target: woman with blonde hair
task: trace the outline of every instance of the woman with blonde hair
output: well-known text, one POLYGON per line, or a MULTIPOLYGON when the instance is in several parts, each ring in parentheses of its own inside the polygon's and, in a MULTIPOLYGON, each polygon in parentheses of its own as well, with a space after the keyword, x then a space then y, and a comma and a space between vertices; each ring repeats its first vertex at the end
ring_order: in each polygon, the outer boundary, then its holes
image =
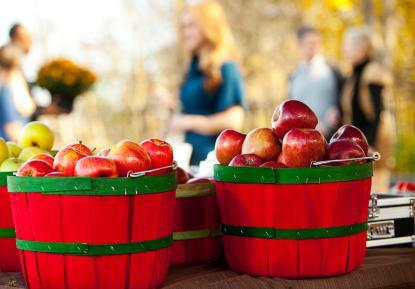
POLYGON ((19 47, 10 44, 6 46, 0 47, 0 137, 10 140, 16 140, 19 130, 32 114, 35 109, 35 105, 29 93, 29 89, 20 69, 23 55, 23 53, 19 47))
POLYGON ((395 130, 394 125, 392 98, 391 94, 392 82, 392 78, 388 70, 376 60, 376 53, 372 34, 369 28, 365 27, 353 27, 346 31, 343 44, 344 54, 347 60, 353 68, 353 73, 347 80, 343 88, 341 103, 344 123, 351 123, 361 129, 365 135, 367 139, 372 151, 380 151, 382 159, 375 164, 374 180, 372 188, 373 192, 387 192, 390 188, 389 184, 390 180, 390 170, 393 163, 393 135, 395 130))
POLYGON ((244 107, 242 78, 239 72, 236 62, 236 56, 234 39, 223 9, 221 5, 215 1, 199 1, 198 3, 186 6, 181 16, 180 23, 181 38, 184 48, 190 57, 189 66, 180 89, 181 113, 173 117, 169 130, 185 132, 185 141, 193 145, 193 153, 191 159, 191 165, 198 165, 201 160, 205 159, 208 153, 214 149, 215 141, 221 131, 228 128, 241 129, 244 115, 244 107))

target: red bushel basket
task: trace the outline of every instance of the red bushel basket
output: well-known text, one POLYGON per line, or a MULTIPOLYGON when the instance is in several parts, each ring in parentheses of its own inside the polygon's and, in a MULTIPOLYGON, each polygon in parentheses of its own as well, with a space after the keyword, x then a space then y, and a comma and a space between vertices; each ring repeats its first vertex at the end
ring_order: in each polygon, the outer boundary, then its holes
POLYGON ((330 276, 343 274, 359 267, 365 258, 368 205, 370 196, 372 171, 372 162, 345 166, 275 169, 271 168, 215 166, 215 179, 220 187, 217 191, 221 217, 225 255, 230 268, 237 272, 266 277, 305 278, 330 276))
POLYGON ((11 206, 10 199, 7 188, 7 176, 14 174, 11 172, 0 172, 0 272, 11 272, 20 271, 20 266, 18 254, 16 247, 15 234, 15 230, 13 221, 12 210, 11 206))
POLYGON ((176 192, 176 198, 175 213, 173 231, 173 244, 170 251, 170 264, 186 264, 213 261, 219 259, 222 251, 222 242, 219 229, 220 225, 219 210, 215 190, 215 185, 212 183, 200 183, 196 184, 189 184, 179 185, 176 192))
POLYGON ((169 247, 172 242, 172 231, 176 183, 176 172, 153 176, 141 176, 136 178, 42 177, 8 177, 8 186, 11 198, 16 231, 16 244, 19 251, 25 281, 29 289, 104 289, 125 288, 132 289, 156 288, 164 283, 169 265, 169 247))

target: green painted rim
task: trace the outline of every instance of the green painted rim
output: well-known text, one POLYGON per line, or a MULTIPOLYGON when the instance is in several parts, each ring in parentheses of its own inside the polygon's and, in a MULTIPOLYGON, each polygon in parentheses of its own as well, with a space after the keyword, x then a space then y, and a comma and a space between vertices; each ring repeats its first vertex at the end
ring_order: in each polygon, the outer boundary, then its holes
POLYGON ((296 240, 307 239, 314 239, 329 238, 353 235, 368 230, 368 223, 364 222, 345 226, 322 228, 296 229, 285 229, 263 228, 252 227, 234 226, 222 224, 221 227, 221 232, 225 235, 229 235, 241 237, 245 237, 269 239, 292 239, 296 240))
POLYGON ((188 231, 180 232, 174 232, 173 235, 173 241, 192 240, 208 238, 214 238, 219 237, 222 235, 220 231, 220 229, 205 229, 201 230, 188 231))
POLYGON ((212 196, 216 194, 215 184, 211 183, 201 183, 199 184, 184 184, 178 185, 176 192, 176 198, 190 198, 195 197, 212 196))
POLYGON ((84 256, 95 256, 114 255, 138 253, 156 250, 168 247, 173 243, 172 237, 171 235, 166 237, 154 240, 140 242, 121 244, 113 244, 93 245, 85 243, 73 243, 51 242, 44 242, 16 239, 16 247, 20 250, 55 254, 60 254, 84 256))
POLYGON ((13 228, 0 228, 0 238, 15 238, 16 236, 15 229, 13 228))
POLYGON ((8 176, 12 176, 15 172, 0 172, 0 186, 7 186, 7 178, 8 176))
POLYGON ((236 167, 219 165, 215 165, 214 170, 214 177, 216 181, 239 183, 279 184, 313 184, 337 182, 349 181, 366 179, 372 177, 373 173, 373 166, 371 162, 363 164, 357 164, 342 166, 321 167, 303 168, 283 168, 279 169, 259 167, 236 167))
POLYGON ((26 192, 39 192, 45 194, 68 195, 102 195, 106 196, 113 195, 135 195, 157 193, 175 190, 177 186, 176 173, 174 172, 165 175, 145 176, 134 178, 100 178, 78 177, 23 177, 9 176, 7 179, 9 192, 15 193, 26 192))

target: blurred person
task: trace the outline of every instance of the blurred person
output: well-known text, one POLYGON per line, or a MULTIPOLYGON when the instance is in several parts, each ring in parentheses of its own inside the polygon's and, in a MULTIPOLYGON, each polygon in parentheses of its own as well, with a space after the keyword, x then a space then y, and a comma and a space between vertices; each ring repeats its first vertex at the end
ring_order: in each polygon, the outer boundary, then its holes
POLYGON ((372 34, 369 28, 365 27, 353 27, 346 31, 343 41, 343 45, 344 55, 346 59, 353 68, 353 72, 346 81, 343 90, 341 102, 344 123, 350 123, 360 128, 367 138, 371 151, 377 151, 381 153, 381 160, 374 164, 375 169, 372 190, 374 192, 388 192, 390 187, 390 170, 393 163, 393 156, 394 120, 392 112, 392 98, 391 94, 392 82, 392 78, 390 72, 376 60, 375 51, 372 34))
POLYGON ((28 117, 33 113, 35 106, 29 94, 28 87, 26 82, 20 70, 22 58, 23 57, 21 49, 13 45, 9 45, 0 47, 0 137, 1 137, 7 140, 16 140, 19 131, 22 126, 27 120, 28 117))
POLYGON ((323 54, 322 42, 320 34, 318 30, 311 26, 303 26, 298 29, 297 34, 298 44, 301 62, 296 70, 291 77, 290 82, 288 96, 289 98, 301 101, 308 105, 317 115, 319 122, 317 128, 329 139, 334 131, 336 130, 340 121, 339 104, 340 94, 342 82, 342 76, 336 68, 328 63, 323 54))
POLYGON ((16 23, 10 28, 9 33, 10 40, 10 44, 15 45, 21 48, 24 53, 24 54, 28 54, 30 51, 32 44, 32 38, 31 34, 27 28, 22 25, 18 23, 16 23))
MULTIPOLYGON (((181 40, 184 48, 190 57, 189 65, 180 88, 181 113, 173 116, 168 127, 169 131, 185 132, 185 141, 193 146, 193 152, 190 160, 191 165, 199 165, 200 161, 204 160, 210 151, 214 150, 215 142, 218 135, 224 129, 241 129, 244 116, 243 81, 237 65, 234 39, 223 9, 221 5, 215 1, 201 1, 196 4, 187 5, 181 16, 180 21, 181 40)), ((164 102, 172 106, 174 105, 166 91, 162 93, 158 90, 159 98, 164 98, 164 102)))

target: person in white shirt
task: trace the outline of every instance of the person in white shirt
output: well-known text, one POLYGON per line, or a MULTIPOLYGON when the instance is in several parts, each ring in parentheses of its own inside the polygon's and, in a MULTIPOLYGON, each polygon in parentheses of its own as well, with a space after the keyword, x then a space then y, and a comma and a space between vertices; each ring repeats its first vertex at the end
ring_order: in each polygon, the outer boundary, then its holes
POLYGON ((319 32, 314 28, 310 26, 304 26, 299 29, 297 33, 301 62, 291 77, 290 82, 288 96, 289 98, 301 101, 308 105, 316 114, 319 120, 317 128, 329 139, 333 132, 337 129, 340 120, 339 105, 339 97, 341 89, 341 75, 334 67, 328 63, 323 54, 321 38, 319 32))

